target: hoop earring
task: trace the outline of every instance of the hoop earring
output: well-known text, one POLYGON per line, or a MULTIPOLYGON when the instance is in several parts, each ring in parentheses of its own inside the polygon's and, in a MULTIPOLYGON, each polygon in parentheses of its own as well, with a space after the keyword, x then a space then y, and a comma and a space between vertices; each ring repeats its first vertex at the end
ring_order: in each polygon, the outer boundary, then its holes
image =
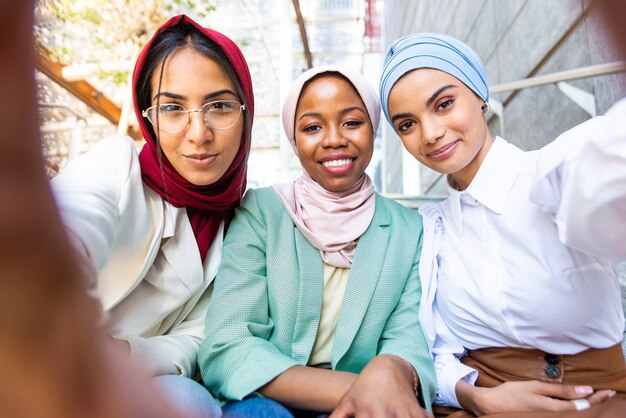
POLYGON ((488 103, 484 103, 481 107, 481 109, 483 113, 487 113, 489 110, 489 105, 488 103))

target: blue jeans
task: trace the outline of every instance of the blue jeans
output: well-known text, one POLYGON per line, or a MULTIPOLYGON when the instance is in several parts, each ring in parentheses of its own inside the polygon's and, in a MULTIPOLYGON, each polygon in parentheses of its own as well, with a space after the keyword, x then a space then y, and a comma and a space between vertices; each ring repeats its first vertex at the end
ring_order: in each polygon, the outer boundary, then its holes
POLYGON ((223 418, 291 418, 295 417, 289 412, 289 410, 279 403, 270 399, 257 397, 231 402, 223 406, 223 418))
POLYGON ((223 416, 219 405, 206 388, 192 379, 186 377, 175 375, 162 375, 152 379, 152 381, 159 392, 163 394, 165 400, 178 415, 187 418, 219 418, 223 416))

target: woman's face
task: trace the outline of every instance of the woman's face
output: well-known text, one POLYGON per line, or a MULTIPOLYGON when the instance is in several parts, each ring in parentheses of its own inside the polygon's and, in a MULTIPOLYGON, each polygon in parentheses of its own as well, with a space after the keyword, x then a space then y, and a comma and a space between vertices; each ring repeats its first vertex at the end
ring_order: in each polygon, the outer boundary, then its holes
POLYGON ((326 75, 313 79, 301 93, 295 115, 295 136, 298 155, 304 170, 319 184, 327 190, 333 192, 342 192, 351 188, 362 176, 371 159, 373 151, 373 135, 371 123, 365 105, 354 87, 343 77, 335 75, 326 75))
POLYGON ((408 152, 424 165, 440 173, 450 174, 460 190, 466 188, 472 180, 484 158, 492 142, 482 108, 484 102, 459 80, 448 73, 432 69, 418 69, 405 74, 393 87, 388 98, 389 114, 394 128, 408 152))
MULTIPOLYGON (((242 140, 244 118, 243 110, 234 125, 227 130, 217 130, 206 125, 201 112, 191 112, 188 126, 180 132, 173 134, 159 131, 160 146, 167 159, 180 175, 194 185, 202 186, 212 184, 222 177, 236 157, 242 140)), ((182 105, 187 110, 198 109, 208 102, 224 100, 239 102, 234 85, 216 62, 191 48, 184 48, 168 58, 164 66, 161 86, 159 92, 159 70, 155 71, 151 81, 151 88, 154 95, 151 99, 151 105, 156 105, 159 96, 159 105, 170 104, 182 105)))

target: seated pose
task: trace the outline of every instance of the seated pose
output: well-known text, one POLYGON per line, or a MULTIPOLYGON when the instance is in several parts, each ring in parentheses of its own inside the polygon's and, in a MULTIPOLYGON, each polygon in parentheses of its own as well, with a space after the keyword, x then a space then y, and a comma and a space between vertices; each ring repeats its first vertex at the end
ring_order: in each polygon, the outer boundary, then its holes
POLYGON ((204 321, 213 279, 220 261, 224 231, 246 187, 246 174, 253 106, 252 86, 247 65, 238 47, 222 34, 202 27, 182 14, 171 19, 159 29, 140 54, 134 71, 133 86, 135 112, 146 144, 138 155, 130 138, 117 136, 104 139, 89 152, 71 162, 63 172, 52 180, 53 191, 69 236, 97 273, 93 283, 105 311, 113 343, 139 361, 183 416, 220 416, 220 408, 203 386, 194 381, 197 353, 204 336, 204 321))
POLYGON ((285 132, 302 165, 304 174, 293 182, 247 192, 225 238, 224 253, 207 316, 205 340, 198 354, 204 383, 219 400, 229 402, 224 408, 224 417, 309 416, 334 411, 333 417, 362 416, 428 416, 423 407, 429 409, 434 395, 434 368, 418 321, 421 286, 417 272, 421 244, 421 220, 418 214, 377 194, 365 170, 372 157, 374 136, 379 124, 380 105, 375 91, 362 76, 334 66, 313 68, 296 79, 283 108, 282 119, 285 132))
MULTIPOLYGON (((501 413, 507 417, 524 416, 543 417, 538 411, 562 411, 556 415, 546 412, 546 416, 565 416, 568 412, 593 407, 585 413, 607 417, 624 407, 626 394, 626 365, 620 343, 624 327, 619 284, 613 264, 609 260, 567 247, 560 240, 553 207, 531 201, 531 186, 541 181, 537 163, 548 155, 565 155, 573 143, 559 140, 540 151, 524 152, 501 138, 491 138, 484 115, 488 110, 489 93, 483 65, 476 53, 463 43, 449 36, 433 33, 407 35, 393 43, 386 56, 380 87, 383 111, 409 152, 421 163, 438 172, 446 174, 450 197, 441 203, 421 206, 420 211, 424 219, 424 243, 420 265, 420 276, 423 281, 423 296, 420 311, 421 323, 434 356, 438 385, 436 404, 467 410, 451 413, 454 417, 501 413), (517 415, 512 411, 529 411, 517 415)), ((559 199, 561 189, 551 189, 551 199, 559 199)), ((436 409, 436 413, 447 414, 455 409, 436 409)))

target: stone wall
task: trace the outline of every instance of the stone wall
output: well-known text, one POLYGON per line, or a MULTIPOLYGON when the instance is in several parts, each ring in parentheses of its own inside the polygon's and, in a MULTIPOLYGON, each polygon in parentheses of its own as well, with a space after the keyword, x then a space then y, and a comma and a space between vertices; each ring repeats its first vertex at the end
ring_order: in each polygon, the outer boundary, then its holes
MULTIPOLYGON (((619 59, 607 41, 601 23, 587 0, 386 0, 383 29, 383 44, 386 48, 393 40, 412 32, 431 31, 448 33, 464 41, 477 51, 484 61, 490 86, 536 76, 615 61, 619 59)), ((566 130, 588 119, 589 115, 558 90, 555 84, 493 95, 492 98, 504 104, 503 118, 493 117, 489 121, 494 135, 500 135, 525 150, 536 149, 546 144, 566 130)), ((595 95, 596 111, 601 114, 620 98, 626 96, 626 75, 621 73, 571 81, 568 83, 595 95)), ((401 193, 403 189, 400 152, 401 144, 393 132, 385 124, 385 192, 401 193)), ((421 168, 422 192, 438 177, 421 168)), ((430 194, 445 194, 445 189, 440 181, 430 194)))

